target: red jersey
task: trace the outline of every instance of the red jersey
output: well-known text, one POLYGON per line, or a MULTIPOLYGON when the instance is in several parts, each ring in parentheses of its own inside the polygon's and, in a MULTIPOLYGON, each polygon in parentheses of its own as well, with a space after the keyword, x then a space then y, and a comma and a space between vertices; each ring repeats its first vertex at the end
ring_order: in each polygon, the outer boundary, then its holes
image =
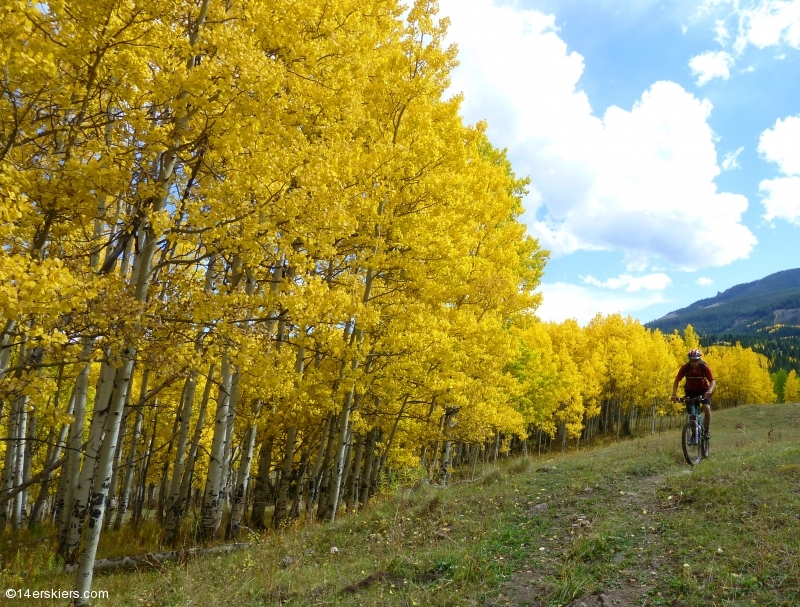
POLYGON ((685 390, 690 391, 702 391, 707 390, 714 378, 710 368, 702 362, 693 370, 688 362, 680 367, 676 379, 679 383, 685 377, 686 379, 685 390))

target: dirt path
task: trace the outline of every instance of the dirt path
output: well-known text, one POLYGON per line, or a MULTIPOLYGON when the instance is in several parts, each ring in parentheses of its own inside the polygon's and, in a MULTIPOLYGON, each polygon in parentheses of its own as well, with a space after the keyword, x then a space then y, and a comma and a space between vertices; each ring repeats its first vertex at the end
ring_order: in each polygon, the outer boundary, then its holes
MULTIPOLYGON (((628 605, 646 605, 655 579, 674 569, 673 559, 661 541, 658 527, 659 513, 680 507, 680 496, 666 495, 670 477, 691 474, 692 470, 675 467, 667 472, 642 477, 634 475, 610 477, 599 470, 597 482, 583 487, 562 498, 537 501, 525 514, 533 522, 542 528, 541 542, 531 548, 527 565, 515 573, 501 586, 499 595, 487 604, 493 606, 516 605, 538 607, 555 604, 573 607, 608 607, 628 605), (599 578, 603 581, 598 585, 594 580, 599 578)), ((555 470, 548 474, 555 478, 559 472, 555 470)), ((519 524, 527 525, 523 517, 519 524)))

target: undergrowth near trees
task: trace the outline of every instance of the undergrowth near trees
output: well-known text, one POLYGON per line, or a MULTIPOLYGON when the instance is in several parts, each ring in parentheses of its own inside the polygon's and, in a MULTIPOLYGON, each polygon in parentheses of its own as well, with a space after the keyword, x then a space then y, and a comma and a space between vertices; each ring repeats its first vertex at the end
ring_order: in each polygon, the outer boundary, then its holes
MULTIPOLYGON (((445 489, 423 484, 401 488, 375 502, 372 507, 327 525, 292 526, 263 538, 252 548, 222 556, 130 572, 98 575, 94 588, 109 591, 109 599, 95 601, 99 605, 226 605, 235 607, 257 605, 482 605, 581 606, 610 605, 800 605, 798 514, 800 505, 800 405, 771 405, 714 412, 711 458, 692 469, 683 462, 677 429, 566 455, 502 461, 497 468, 487 467, 445 489)), ((71 579, 60 572, 35 537, 15 551, 10 536, 3 547, 3 588, 69 588, 71 579)), ((13 604, 41 604, 24 598, 13 604)))

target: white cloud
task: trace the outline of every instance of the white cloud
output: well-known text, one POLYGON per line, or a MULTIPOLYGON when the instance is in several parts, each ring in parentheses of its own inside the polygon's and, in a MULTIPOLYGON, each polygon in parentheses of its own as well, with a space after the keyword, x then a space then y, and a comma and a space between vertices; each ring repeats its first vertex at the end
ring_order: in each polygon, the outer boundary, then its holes
POLYGON ((760 0, 743 9, 737 11, 739 19, 739 30, 735 46, 740 53, 748 44, 761 48, 785 43, 795 48, 800 48, 800 3, 796 0, 760 0))
MULTIPOLYGON (((721 47, 726 47, 730 38, 727 21, 734 21, 739 25, 731 55, 723 51, 709 51, 690 59, 690 67, 693 73, 698 76, 697 84, 701 86, 715 77, 728 78, 735 61, 741 57, 748 46, 763 48, 787 45, 800 50, 800 0, 705 0, 698 10, 698 14, 722 14, 725 18, 715 20, 714 28, 715 40, 721 47)), ((786 57, 785 53, 780 53, 773 57, 777 60, 782 60, 786 57)), ((751 66, 739 71, 743 73, 751 72, 755 69, 751 66)))
POLYGON ((734 62, 733 57, 728 53, 724 51, 715 52, 709 51, 691 58, 689 65, 693 75, 697 76, 697 85, 702 86, 715 78, 720 78, 726 81, 730 76, 730 68, 734 62))
POLYGON ((490 139, 499 147, 507 147, 516 173, 532 177, 524 218, 532 235, 557 255, 582 250, 622 250, 629 268, 641 271, 646 264, 661 259, 684 269, 723 265, 748 255, 756 240, 740 219, 747 206, 746 197, 717 191, 714 180, 719 173, 713 133, 707 121, 712 108, 710 102, 698 99, 673 82, 655 82, 630 110, 610 106, 601 117, 594 115, 586 94, 578 88, 585 61, 559 37, 554 17, 534 11, 493 5, 491 0, 440 0, 441 14, 451 16, 449 41, 458 43, 460 66, 452 75, 452 91, 466 94, 461 112, 469 122, 488 119, 490 139))
POLYGON ((704 12, 710 12, 714 10, 717 6, 724 5, 733 4, 737 6, 738 0, 704 0, 703 4, 699 7, 699 11, 704 12))
POLYGON ((775 219, 782 219, 800 225, 800 116, 790 116, 783 120, 778 119, 772 129, 766 129, 760 136, 758 150, 765 159, 778 165, 778 169, 785 176, 762 181, 758 187, 763 196, 762 203, 765 208, 764 218, 768 221, 775 219))
POLYGON ((785 177, 763 181, 758 185, 763 196, 762 203, 765 208, 764 218, 768 221, 775 219, 783 219, 792 223, 800 225, 800 177, 785 177))
POLYGON ((575 318, 580 324, 585 325, 598 313, 608 314, 619 313, 635 315, 637 311, 664 301, 661 293, 646 293, 635 295, 630 295, 614 291, 599 291, 583 286, 565 283, 540 284, 540 291, 543 295, 543 301, 536 313, 542 320, 560 322, 569 318, 575 318))
POLYGON ((696 284, 700 286, 709 286, 713 285, 713 280, 707 277, 701 277, 697 279, 696 284))
POLYGON ((787 175, 800 175, 800 115, 788 117, 784 120, 778 119, 772 129, 767 129, 760 135, 758 150, 766 159, 777 164, 781 172, 787 175))
POLYGON ((722 171, 727 171, 742 168, 738 161, 738 158, 744 149, 744 147, 739 147, 736 151, 730 152, 725 153, 721 165, 722 171))
POLYGON ((625 287, 626 292, 637 292, 641 290, 662 291, 671 285, 672 281, 669 276, 663 273, 654 273, 637 277, 629 274, 623 274, 615 278, 610 278, 602 282, 592 276, 581 277, 584 283, 608 289, 619 289, 625 287))
POLYGON ((715 39, 720 45, 724 47, 729 39, 730 35, 724 20, 717 20, 715 27, 715 39))

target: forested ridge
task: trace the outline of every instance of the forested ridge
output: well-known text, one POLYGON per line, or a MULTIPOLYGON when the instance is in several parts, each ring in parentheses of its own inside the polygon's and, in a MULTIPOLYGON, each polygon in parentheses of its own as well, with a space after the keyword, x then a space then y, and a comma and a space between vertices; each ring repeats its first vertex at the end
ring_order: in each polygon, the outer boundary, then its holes
MULTIPOLYGON (((628 432, 633 419, 656 419, 677 411, 667 399, 677 367, 699 342, 692 328, 666 335, 619 315, 597 316, 589 325, 544 323, 536 318, 537 286, 548 257, 519 221, 526 180, 516 177, 504 154, 487 140, 484 124, 464 125, 458 114, 460 98, 445 95, 457 53, 441 44, 446 28, 432 2, 418 1, 407 11, 393 0, 344 1, 49 2, 45 5, 13 0, 0 6, 0 53, 5 68, 0 103, 0 419, 2 468, 0 526, 16 531, 45 525, 60 563, 77 565, 76 604, 86 603, 101 534, 137 530, 144 519, 158 521, 161 546, 237 538, 244 524, 255 530, 311 519, 328 520, 362 506, 392 478, 427 476, 445 486, 453 465, 543 446, 561 448, 628 432)), ((766 358, 740 346, 715 346, 705 356, 720 381, 716 400, 723 406, 774 400, 766 358)))
POLYGON ((649 328, 670 332, 681 329, 690 323, 700 336, 703 345, 721 344, 734 345, 738 343, 766 356, 773 370, 800 371, 800 270, 794 269, 775 273, 757 281, 736 285, 713 297, 699 300, 688 306, 646 324, 649 328))
POLYGON ((699 300, 687 307, 672 312, 661 318, 647 323, 648 327, 670 332, 692 324, 696 331, 708 342, 756 336, 767 338, 777 332, 784 336, 800 337, 800 268, 776 273, 754 282, 737 285, 712 297, 699 300))

